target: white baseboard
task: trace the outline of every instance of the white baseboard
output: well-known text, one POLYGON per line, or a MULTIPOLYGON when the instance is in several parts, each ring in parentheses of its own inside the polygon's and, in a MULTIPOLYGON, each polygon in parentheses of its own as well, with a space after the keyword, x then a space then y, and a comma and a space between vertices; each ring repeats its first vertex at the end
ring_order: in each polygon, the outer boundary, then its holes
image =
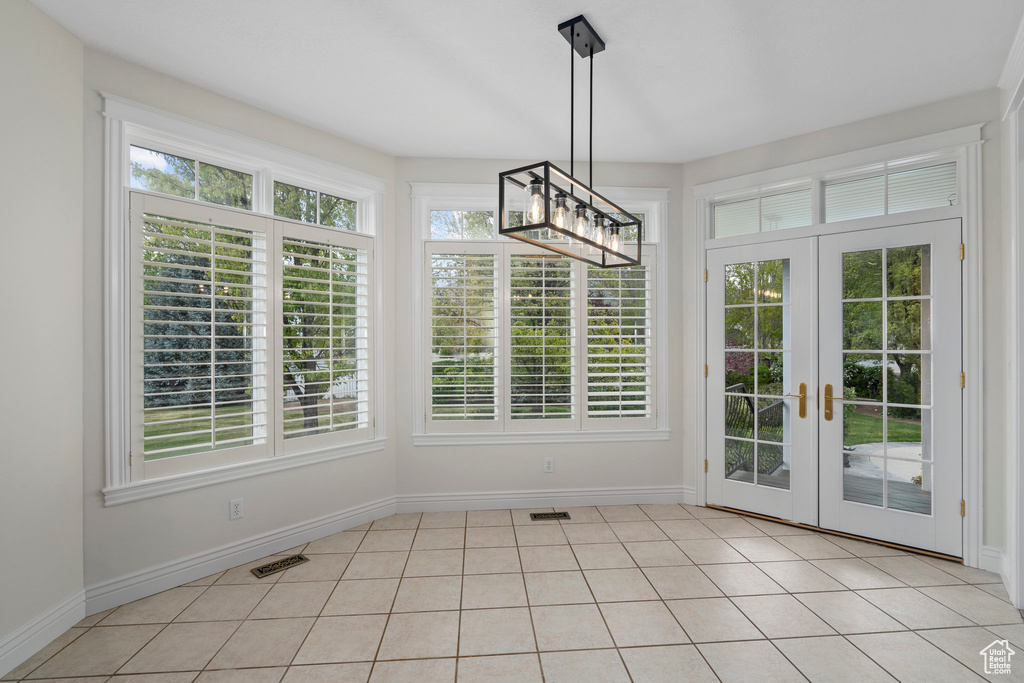
POLYGON ((412 512, 541 507, 563 507, 644 503, 696 503, 696 492, 693 488, 679 486, 499 492, 399 496, 382 499, 314 520, 275 531, 88 587, 85 592, 85 612, 93 614, 164 591, 224 570, 399 512, 412 512))
POLYGON ((697 493, 697 489, 694 487, 682 487, 683 491, 683 498, 682 503, 690 505, 698 505, 697 493))
POLYGON ((1006 582, 1007 572, 1007 559, 1004 554, 1002 549, 989 546, 982 546, 980 557, 979 569, 999 574, 1006 582))
POLYGON ((79 591, 0 641, 0 676, 4 676, 27 660, 33 655, 80 621, 86 616, 85 591, 79 591))

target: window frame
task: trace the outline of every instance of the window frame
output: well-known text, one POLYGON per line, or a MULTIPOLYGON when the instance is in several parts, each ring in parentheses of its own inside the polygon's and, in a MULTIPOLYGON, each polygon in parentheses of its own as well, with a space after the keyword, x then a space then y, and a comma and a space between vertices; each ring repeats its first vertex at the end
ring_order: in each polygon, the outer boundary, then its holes
MULTIPOLYGON (((111 506, 384 449, 386 443, 383 405, 385 399, 383 362, 371 363, 370 438, 346 442, 343 438, 328 445, 314 443, 296 453, 240 462, 222 462, 143 479, 134 456, 132 422, 133 418, 132 353, 132 254, 131 193, 182 201, 200 208, 209 207, 258 220, 359 237, 367 243, 371 272, 369 298, 371 340, 369 354, 379 360, 383 355, 383 269, 372 267, 384 245, 374 237, 383 231, 385 182, 380 178, 161 111, 102 92, 105 131, 104 180, 104 396, 105 458, 104 505, 111 506), (252 211, 132 188, 128 153, 133 145, 253 174, 252 211), (356 201, 358 231, 347 231, 273 216, 273 181, 298 182, 306 187, 356 201)), ((268 377, 274 378, 281 366, 280 352, 270 345, 268 377)), ((279 268, 280 245, 268 244, 268 268, 279 268)), ((281 294, 268 289, 268 308, 281 294)), ((276 411, 275 397, 268 396, 268 404, 276 411)))
POLYGON ((655 266, 667 217, 668 190, 635 188, 595 188, 614 196, 627 211, 645 213, 644 267, 649 268, 648 285, 651 326, 649 372, 651 416, 642 418, 599 418, 587 416, 587 367, 586 338, 587 284, 583 262, 573 261, 574 295, 574 417, 566 420, 510 419, 510 337, 499 332, 499 359, 496 389, 499 412, 496 420, 431 420, 431 286, 430 257, 440 253, 495 253, 496 318, 501 329, 508 329, 510 318, 510 264, 512 255, 551 254, 544 249, 495 234, 491 239, 435 239, 430 237, 430 211, 491 211, 497 216, 497 185, 481 184, 412 183, 412 233, 414 242, 412 270, 415 284, 415 323, 424 347, 415 344, 413 365, 419 388, 414 394, 415 414, 424 418, 414 422, 413 445, 502 444, 667 440, 669 436, 665 406, 667 383, 659 379, 659 370, 667 367, 667 307, 663 293, 667 285, 666 269, 655 266))

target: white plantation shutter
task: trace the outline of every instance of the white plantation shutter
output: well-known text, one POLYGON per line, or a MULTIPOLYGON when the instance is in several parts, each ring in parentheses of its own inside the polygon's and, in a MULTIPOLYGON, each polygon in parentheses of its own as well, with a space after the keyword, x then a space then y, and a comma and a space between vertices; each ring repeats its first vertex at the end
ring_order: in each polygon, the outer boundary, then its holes
POLYGON ((569 420, 575 416, 574 386, 575 362, 573 287, 574 273, 573 260, 557 256, 512 254, 510 258, 510 416, 512 420, 569 420))
POLYGON ((956 162, 892 173, 888 176, 888 210, 890 214, 927 208, 949 206, 957 203, 957 185, 956 162))
POLYGON ((438 431, 496 429, 499 418, 497 383, 497 256, 494 252, 463 250, 456 251, 442 245, 440 253, 427 253, 430 350, 430 377, 428 403, 429 423, 440 423, 438 431))
POLYGON ((230 451, 227 460, 250 459, 268 454, 266 242, 264 220, 225 213, 224 218, 237 218, 237 225, 205 219, 187 203, 147 196, 133 217, 132 271, 135 275, 133 354, 137 363, 131 377, 139 398, 133 418, 132 450, 142 456, 137 465, 152 477, 192 469, 213 451, 230 451))
POLYGON ((587 309, 586 424, 591 428, 653 425, 653 306, 650 274, 654 256, 644 255, 645 265, 613 269, 587 268, 587 309))
POLYGON ((369 292, 371 282, 369 254, 365 238, 286 225, 281 242, 281 342, 283 394, 281 435, 291 449, 289 441, 340 432, 370 429, 369 292))

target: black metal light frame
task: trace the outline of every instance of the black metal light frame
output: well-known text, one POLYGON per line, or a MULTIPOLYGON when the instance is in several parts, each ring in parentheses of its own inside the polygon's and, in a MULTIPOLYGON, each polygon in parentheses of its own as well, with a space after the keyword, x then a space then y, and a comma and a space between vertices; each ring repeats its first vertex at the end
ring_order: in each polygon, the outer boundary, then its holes
POLYGON ((643 237, 643 225, 639 219, 574 177, 575 105, 575 54, 590 59, 590 184, 593 185, 593 55, 605 49, 605 43, 582 14, 559 25, 557 30, 570 43, 571 75, 570 174, 547 160, 499 173, 499 233, 602 268, 624 267, 641 264, 643 237), (587 207, 595 220, 602 216, 608 226, 621 232, 628 227, 636 227, 635 258, 626 253, 623 243, 618 251, 575 232, 570 224, 562 227, 555 225, 552 219, 552 201, 554 194, 563 194, 572 205, 587 207), (526 216, 524 210, 523 225, 510 226, 506 187, 509 183, 521 193, 525 192, 527 185, 537 181, 543 185, 544 207, 543 222, 525 224, 526 216), (571 250, 555 242, 538 239, 544 229, 559 234, 586 248, 571 250), (538 236, 532 237, 527 234, 535 231, 538 236), (594 258, 588 257, 586 246, 594 258))

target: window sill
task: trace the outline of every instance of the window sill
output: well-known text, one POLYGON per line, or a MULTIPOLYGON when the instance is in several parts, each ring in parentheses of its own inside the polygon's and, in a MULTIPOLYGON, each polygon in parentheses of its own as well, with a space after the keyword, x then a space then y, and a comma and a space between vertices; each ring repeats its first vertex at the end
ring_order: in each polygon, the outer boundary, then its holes
POLYGON ((247 478, 306 466, 358 455, 383 450, 386 443, 386 437, 299 454, 265 459, 156 479, 145 480, 103 489, 104 505, 108 507, 247 478))
POLYGON ((530 432, 514 433, 508 432, 494 433, 451 433, 417 434, 412 437, 414 446, 498 445, 540 444, 549 443, 639 442, 650 441, 664 441, 670 438, 670 429, 635 429, 633 430, 599 430, 564 432, 530 432))

